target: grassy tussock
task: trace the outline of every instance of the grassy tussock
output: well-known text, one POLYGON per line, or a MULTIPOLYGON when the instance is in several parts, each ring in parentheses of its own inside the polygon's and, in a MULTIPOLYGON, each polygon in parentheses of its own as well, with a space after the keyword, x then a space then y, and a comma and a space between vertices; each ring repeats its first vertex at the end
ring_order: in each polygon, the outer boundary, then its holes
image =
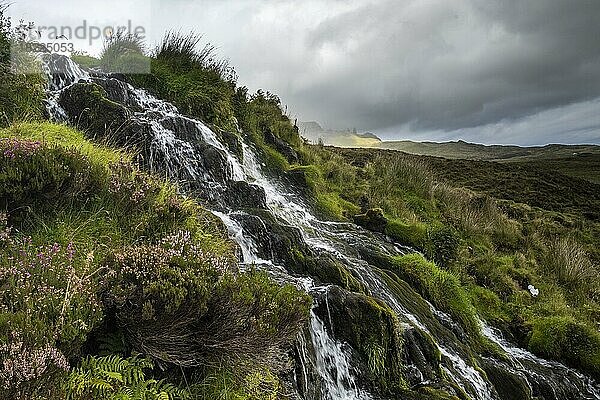
MULTIPOLYGON (((145 55, 146 51, 144 41, 138 37, 122 31, 118 31, 105 41, 100 57, 99 65, 104 71, 122 73, 144 73, 149 71, 150 61, 145 55)), ((89 62, 93 61, 88 58, 82 61, 89 62)))
POLYGON ((560 237, 550 241, 541 263, 541 268, 544 273, 554 276, 558 283, 575 293, 589 294, 596 298, 600 293, 600 272, 597 267, 590 259, 587 253, 578 242, 569 237, 560 237))
POLYGON ((178 64, 182 69, 195 68, 200 68, 211 72, 217 75, 222 79, 229 82, 235 82, 237 78, 235 71, 229 64, 228 60, 219 58, 216 53, 216 47, 208 43, 201 47, 202 35, 194 33, 183 34, 179 32, 170 31, 165 36, 161 42, 154 50, 153 56, 158 60, 174 65, 178 64))

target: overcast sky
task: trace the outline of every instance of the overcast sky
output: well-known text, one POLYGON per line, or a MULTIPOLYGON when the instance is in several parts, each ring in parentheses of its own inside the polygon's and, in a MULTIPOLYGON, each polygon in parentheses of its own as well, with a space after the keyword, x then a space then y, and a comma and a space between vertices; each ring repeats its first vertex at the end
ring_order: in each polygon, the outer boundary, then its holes
POLYGON ((351 128, 375 132, 388 139, 451 140, 462 139, 480 143, 522 144, 527 145, 553 143, 600 143, 600 0, 220 0, 88 1, 58 0, 42 3, 38 0, 14 0, 10 12, 42 24, 77 24, 84 18, 96 24, 125 24, 128 18, 147 27, 150 42, 156 41, 167 29, 200 31, 237 69, 241 82, 254 90, 262 87, 278 94, 300 120, 315 120, 330 128, 351 128))

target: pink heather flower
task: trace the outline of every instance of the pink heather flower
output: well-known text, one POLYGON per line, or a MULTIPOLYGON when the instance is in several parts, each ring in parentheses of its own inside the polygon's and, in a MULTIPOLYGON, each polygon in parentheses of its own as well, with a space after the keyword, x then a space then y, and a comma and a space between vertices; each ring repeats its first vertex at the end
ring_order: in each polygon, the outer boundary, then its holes
POLYGON ((73 257, 75 253, 75 248, 73 242, 69 242, 69 243, 66 250, 67 252, 67 257, 69 261, 72 261, 73 257))

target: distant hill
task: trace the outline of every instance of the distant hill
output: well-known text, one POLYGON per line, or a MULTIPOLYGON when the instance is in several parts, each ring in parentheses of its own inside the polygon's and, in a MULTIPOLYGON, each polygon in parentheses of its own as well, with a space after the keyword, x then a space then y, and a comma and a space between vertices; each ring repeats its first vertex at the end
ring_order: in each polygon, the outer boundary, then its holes
POLYGON ((405 140, 403 141, 385 141, 375 144, 373 147, 403 151, 412 154, 442 157, 452 159, 486 160, 493 161, 521 161, 539 159, 570 158, 576 156, 582 156, 586 154, 595 154, 600 155, 600 146, 590 145, 559 145, 553 144, 545 146, 529 147, 473 144, 462 141, 445 142, 441 143, 431 142, 418 142, 405 140))
POLYGON ((326 130, 317 122, 312 121, 310 122, 299 122, 298 125, 300 134, 312 143, 318 143, 320 140, 323 144, 341 147, 373 147, 379 144, 382 141, 376 135, 370 132, 362 133, 358 133, 354 130, 326 130))
POLYGON ((594 183, 600 183, 600 146, 592 145, 561 145, 553 144, 544 146, 530 147, 491 145, 474 144, 461 141, 447 142, 443 143, 429 142, 399 141, 384 141, 371 146, 376 148, 396 150, 411 154, 438 157, 455 160, 495 161, 505 163, 518 164, 526 168, 547 168, 551 165, 555 170, 572 177, 582 178, 594 183))

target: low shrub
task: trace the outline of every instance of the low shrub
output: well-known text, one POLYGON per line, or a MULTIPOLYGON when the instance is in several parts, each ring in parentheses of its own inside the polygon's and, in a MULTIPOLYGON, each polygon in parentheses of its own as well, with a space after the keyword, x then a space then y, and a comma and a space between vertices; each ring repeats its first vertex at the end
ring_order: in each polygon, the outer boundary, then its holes
POLYGON ((99 324, 103 316, 102 308, 94 290, 93 280, 98 271, 93 268, 93 254, 79 254, 71 243, 66 248, 56 244, 49 246, 36 246, 27 238, 12 238, 5 234, 3 251, 0 255, 0 287, 4 288, 0 294, 0 380, 4 393, 18 397, 33 393, 43 394, 53 392, 52 378, 65 372, 68 368, 67 357, 76 356, 88 333, 99 324))
POLYGON ((427 256, 439 265, 443 267, 448 267, 450 263, 458 257, 458 251, 460 243, 460 238, 455 229, 450 226, 445 225, 429 227, 427 231, 428 241, 427 256))
POLYGON ((58 146, 48 146, 36 141, 6 138, 0 140, 0 208, 7 210, 23 209, 29 206, 37 205, 42 206, 46 203, 61 198, 82 198, 87 196, 90 191, 98 190, 106 176, 106 171, 97 165, 93 164, 81 153, 58 146))
POLYGON ((234 260, 216 257, 202 250, 187 231, 166 238, 156 245, 136 246, 115 254, 108 262, 112 276, 104 297, 106 306, 117 310, 117 317, 135 349, 163 361, 186 367, 195 367, 203 365, 250 365, 256 362, 277 368, 284 355, 284 347, 294 338, 308 314, 310 299, 306 294, 290 286, 279 287, 263 273, 251 271, 243 274, 234 271, 234 260))

